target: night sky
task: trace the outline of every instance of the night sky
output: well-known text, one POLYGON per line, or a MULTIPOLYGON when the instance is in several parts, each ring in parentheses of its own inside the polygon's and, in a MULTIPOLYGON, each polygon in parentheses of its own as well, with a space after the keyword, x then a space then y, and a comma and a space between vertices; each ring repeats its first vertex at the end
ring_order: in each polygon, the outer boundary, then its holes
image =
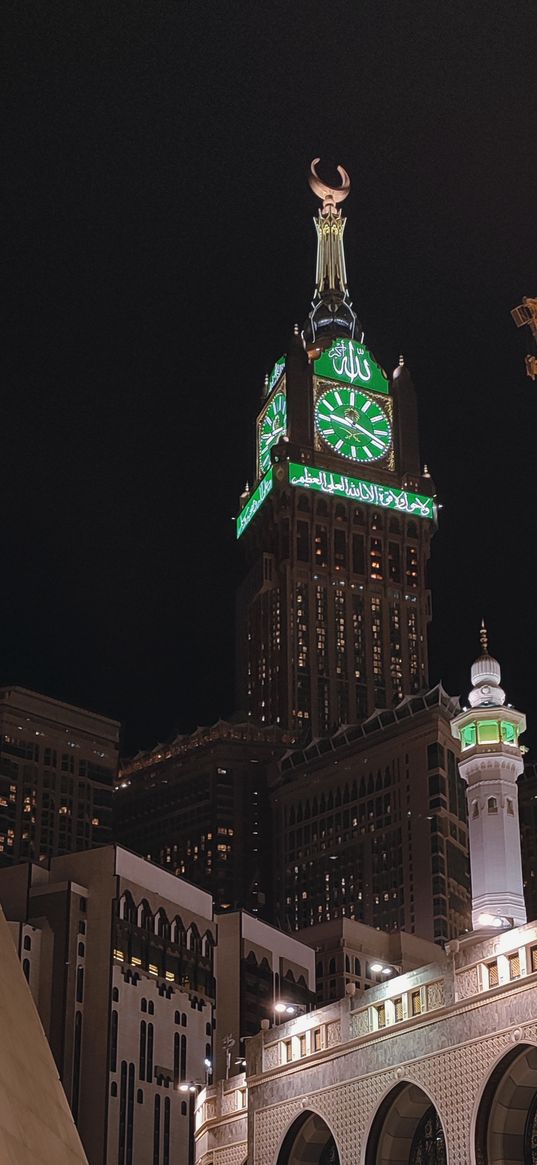
POLYGON ((535 437, 537 386, 526 377, 523 357, 532 347, 528 329, 517 331, 508 313, 526 295, 537 295, 537 71, 537 13, 533 2, 406 0, 177 2, 10 1, 2 6, 3 73, 8 76, 3 118, 5 309, 1 391, 2 535, 0 676, 119 718, 124 723, 123 752, 130 752, 233 711, 234 595, 239 569, 232 521, 241 487, 253 472, 254 422, 265 373, 284 350, 294 322, 304 323, 314 286, 316 201, 306 181, 309 162, 320 155, 322 176, 335 181, 338 162, 351 173, 345 249, 350 287, 369 347, 389 371, 403 352, 419 393, 422 454, 435 480, 443 510, 434 543, 431 679, 465 695, 483 613, 511 701, 527 712, 537 741, 535 577, 535 437))

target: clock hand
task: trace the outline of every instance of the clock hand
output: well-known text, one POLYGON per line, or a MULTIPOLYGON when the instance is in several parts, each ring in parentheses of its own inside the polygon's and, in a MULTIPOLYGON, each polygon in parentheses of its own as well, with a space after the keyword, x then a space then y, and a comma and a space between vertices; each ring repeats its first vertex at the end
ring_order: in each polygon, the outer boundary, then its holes
POLYGON ((349 428, 353 430, 358 430, 369 438, 371 437, 371 433, 365 428, 360 425, 356 422, 354 422, 344 417, 337 416, 337 422, 344 425, 349 428))

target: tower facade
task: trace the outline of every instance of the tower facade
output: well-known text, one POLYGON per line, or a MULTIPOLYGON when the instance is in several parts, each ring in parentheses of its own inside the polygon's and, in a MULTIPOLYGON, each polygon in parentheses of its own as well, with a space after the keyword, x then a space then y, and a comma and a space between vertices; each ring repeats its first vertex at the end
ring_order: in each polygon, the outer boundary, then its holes
POLYGON ((468 821, 472 892, 472 921, 474 929, 507 923, 523 925, 527 919, 524 899, 519 824, 517 777, 523 772, 523 760, 518 739, 526 726, 525 716, 505 703, 506 696, 500 685, 501 673, 499 663, 489 655, 486 629, 482 627, 481 635, 482 653, 472 666, 471 675, 473 687, 469 695, 469 707, 452 720, 452 733, 459 740, 461 748, 459 770, 467 785, 468 821))
POLYGON ((255 721, 275 723, 317 738, 344 724, 360 721, 377 708, 389 707, 427 685, 427 625, 431 614, 426 569, 436 516, 433 485, 428 474, 420 470, 415 391, 402 359, 390 379, 368 349, 348 291, 343 242, 345 223, 339 205, 351 188, 346 172, 339 167, 343 185, 334 189, 320 182, 313 162, 310 185, 323 202, 315 222, 317 237, 316 285, 311 309, 302 333, 296 327, 287 354, 277 361, 268 379, 256 426, 256 467, 254 485, 243 492, 237 526, 246 565, 238 603, 238 641, 239 703, 255 721))

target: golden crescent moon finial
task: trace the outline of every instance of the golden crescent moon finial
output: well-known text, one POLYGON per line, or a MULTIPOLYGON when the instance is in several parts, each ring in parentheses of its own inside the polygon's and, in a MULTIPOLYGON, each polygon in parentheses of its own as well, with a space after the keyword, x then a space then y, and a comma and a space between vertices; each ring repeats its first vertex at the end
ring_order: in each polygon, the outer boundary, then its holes
POLYGON ((345 200, 349 193, 350 189, 350 179, 348 174, 342 166, 337 165, 337 169, 342 181, 341 187, 332 187, 323 182, 319 177, 316 168, 321 158, 317 158, 312 161, 310 170, 309 181, 310 186, 313 191, 323 201, 323 213, 327 213, 330 209, 334 208, 339 203, 345 200))

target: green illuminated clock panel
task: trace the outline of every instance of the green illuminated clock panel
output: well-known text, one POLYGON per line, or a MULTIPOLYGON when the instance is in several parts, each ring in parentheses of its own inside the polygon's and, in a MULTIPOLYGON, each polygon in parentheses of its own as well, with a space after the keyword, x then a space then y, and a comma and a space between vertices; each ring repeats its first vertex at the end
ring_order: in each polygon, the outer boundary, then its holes
POLYGON ((287 432, 287 415, 286 396, 284 390, 278 390, 271 399, 258 424, 258 444, 259 476, 265 474, 270 467, 271 463, 270 453, 272 446, 278 442, 287 432))
POLYGON ((390 451, 392 443, 392 426, 388 408, 385 402, 381 404, 378 399, 357 388, 347 385, 329 385, 323 384, 315 405, 315 424, 321 443, 334 453, 355 462, 369 463, 385 458, 390 451))

